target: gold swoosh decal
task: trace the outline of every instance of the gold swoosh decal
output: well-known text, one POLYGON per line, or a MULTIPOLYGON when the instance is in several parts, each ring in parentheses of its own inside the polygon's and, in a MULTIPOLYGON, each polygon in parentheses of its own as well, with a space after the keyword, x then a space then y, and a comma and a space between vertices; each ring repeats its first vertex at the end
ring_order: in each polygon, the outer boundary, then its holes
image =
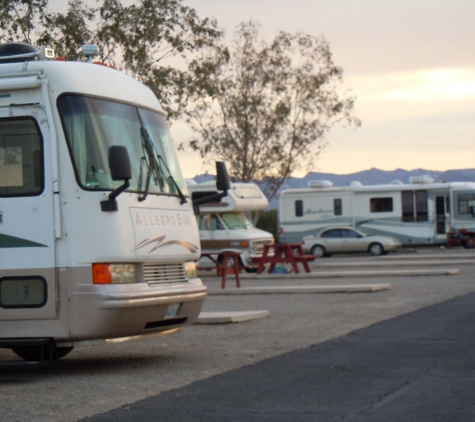
POLYGON ((165 235, 148 240, 147 239, 138 244, 132 251, 133 252, 150 245, 155 244, 155 246, 147 253, 150 253, 158 249, 172 245, 178 245, 183 247, 189 251, 193 253, 198 251, 198 247, 190 243, 185 241, 171 240, 166 242, 162 244, 161 242, 165 239, 165 235))

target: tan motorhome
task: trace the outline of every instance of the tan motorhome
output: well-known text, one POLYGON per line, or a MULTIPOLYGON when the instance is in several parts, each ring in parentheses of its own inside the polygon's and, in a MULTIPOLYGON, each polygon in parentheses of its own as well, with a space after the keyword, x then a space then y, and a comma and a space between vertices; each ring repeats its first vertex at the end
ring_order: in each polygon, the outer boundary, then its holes
MULTIPOLYGON (((226 250, 241 252, 240 263, 249 273, 257 270, 257 264, 252 262, 252 258, 262 256, 264 245, 274 243, 274 239, 271 233, 256 228, 247 217, 245 213, 252 211, 264 210, 268 205, 268 200, 256 184, 252 183, 232 183, 227 195, 217 200, 200 205, 197 217, 202 252, 218 252, 226 250)), ((187 180, 187 186, 193 202, 212 195, 216 195, 218 191, 215 182, 197 184, 191 180, 187 180)), ((199 263, 205 264, 204 257, 199 263)))

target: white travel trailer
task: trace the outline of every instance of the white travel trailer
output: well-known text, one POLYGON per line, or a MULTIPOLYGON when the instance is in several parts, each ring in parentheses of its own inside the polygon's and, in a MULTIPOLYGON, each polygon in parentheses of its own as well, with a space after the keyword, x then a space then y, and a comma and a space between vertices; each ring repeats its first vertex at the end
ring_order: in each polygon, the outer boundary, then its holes
MULTIPOLYGON (((203 252, 218 252, 226 250, 241 252, 240 263, 249 272, 256 270, 258 266, 252 259, 261 257, 264 249, 264 245, 273 243, 274 239, 272 234, 256 228, 245 216, 245 212, 263 210, 268 206, 268 200, 256 184, 252 183, 231 183, 231 187, 225 196, 199 206, 199 213, 197 217, 200 235, 201 247, 203 252)), ((194 203, 217 194, 218 192, 215 182, 197 184, 192 181, 188 181, 188 189, 194 203)))
POLYGON ((298 189, 287 189, 281 193, 279 201, 279 240, 283 242, 301 242, 304 236, 313 235, 330 226, 349 226, 356 227, 370 234, 386 235, 399 239, 403 245, 433 245, 446 243, 448 232, 464 229, 475 230, 475 183, 464 182, 442 183, 434 183, 432 178, 425 176, 411 178, 409 185, 396 181, 389 185, 371 185, 365 186, 353 181, 349 187, 333 187, 330 181, 311 181, 308 188, 298 189))
POLYGON ((25 44, 2 44, 0 51, 0 348, 10 348, 25 360, 46 362, 63 356, 77 345, 132 340, 174 332, 196 320, 206 296, 206 289, 196 274, 195 262, 200 256, 199 233, 162 108, 152 91, 132 78, 110 67, 88 63, 41 59, 53 55, 50 50, 40 52, 25 44))

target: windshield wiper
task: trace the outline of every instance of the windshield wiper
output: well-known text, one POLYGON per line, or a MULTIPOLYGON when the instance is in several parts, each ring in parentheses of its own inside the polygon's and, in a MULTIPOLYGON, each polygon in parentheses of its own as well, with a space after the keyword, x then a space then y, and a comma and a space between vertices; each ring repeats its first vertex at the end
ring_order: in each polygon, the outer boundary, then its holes
POLYGON ((147 130, 143 127, 140 128, 143 149, 147 157, 142 157, 141 162, 139 180, 139 190, 142 184, 143 174, 142 170, 145 163, 147 166, 147 175, 145 188, 142 195, 138 199, 140 201, 144 201, 148 195, 150 186, 150 181, 153 175, 156 184, 159 184, 162 192, 165 192, 165 182, 163 177, 164 173, 160 165, 160 161, 165 168, 168 174, 166 181, 171 181, 177 192, 181 200, 181 204, 187 203, 187 200, 173 177, 164 160, 160 155, 156 154, 154 145, 147 130))
POLYGON ((161 155, 157 155, 158 160, 162 162, 168 174, 168 178, 167 179, 171 181, 175 187, 176 190, 181 200, 181 204, 183 204, 188 202, 185 196, 181 190, 179 186, 169 169, 165 161, 161 155))
POLYGON ((143 194, 139 197, 139 201, 144 201, 148 195, 149 191, 151 178, 154 177, 155 183, 160 185, 162 192, 164 188, 164 183, 162 178, 160 172, 158 161, 155 157, 154 146, 150 137, 148 133, 145 128, 141 127, 140 130, 142 142, 142 146, 146 156, 142 157, 141 168, 141 173, 139 179, 140 187, 142 182, 142 167, 144 163, 147 165, 147 171, 146 182, 143 194))

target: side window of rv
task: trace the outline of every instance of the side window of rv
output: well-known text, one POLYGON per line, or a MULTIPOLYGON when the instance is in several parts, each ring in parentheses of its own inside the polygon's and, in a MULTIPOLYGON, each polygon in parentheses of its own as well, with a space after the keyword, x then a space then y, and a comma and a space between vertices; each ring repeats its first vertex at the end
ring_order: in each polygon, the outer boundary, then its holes
POLYGON ((384 198, 370 198, 370 210, 372 213, 383 212, 392 212, 393 210, 393 198, 391 197, 386 197, 384 198))
POLYGON ((475 195, 473 194, 460 194, 457 196, 458 202, 458 213, 461 214, 472 214, 473 211, 475 211, 475 195))
POLYGON ((428 193, 424 189, 419 191, 405 191, 401 192, 402 204, 402 221, 406 222, 423 221, 428 221, 428 193))
POLYGON ((428 195, 427 191, 423 190, 419 191, 415 191, 416 212, 416 217, 417 221, 428 221, 428 195))
POLYGON ((43 147, 42 138, 36 122, 32 117, 22 117, 20 118, 0 119, 0 196, 4 197, 11 196, 35 196, 41 194, 44 188, 43 153, 43 147))
POLYGON ((202 231, 208 230, 210 229, 209 216, 207 215, 201 215, 199 219, 199 230, 202 231))
POLYGON ((225 230, 224 224, 222 222, 217 215, 213 214, 210 217, 210 222, 211 230, 225 230))
POLYGON ((342 215, 342 200, 338 198, 336 198, 333 200, 334 210, 334 215, 342 215))
POLYGON ((295 203, 295 216, 300 217, 304 216, 303 215, 303 200, 296 200, 295 203))

